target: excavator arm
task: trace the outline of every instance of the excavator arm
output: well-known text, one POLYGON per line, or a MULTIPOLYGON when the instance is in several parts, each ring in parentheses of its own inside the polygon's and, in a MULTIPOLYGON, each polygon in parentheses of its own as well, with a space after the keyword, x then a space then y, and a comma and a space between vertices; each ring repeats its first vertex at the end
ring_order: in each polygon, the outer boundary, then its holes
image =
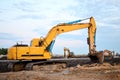
POLYGON ((104 57, 103 53, 96 51, 96 46, 95 42, 96 34, 96 25, 95 21, 93 17, 90 17, 90 22, 88 23, 77 23, 83 20, 79 20, 67 23, 59 24, 52 28, 48 33, 44 41, 44 43, 46 46, 50 44, 52 43, 50 42, 54 42, 53 41, 56 37, 58 35, 63 33, 72 31, 81 29, 88 28, 88 36, 87 40, 89 47, 89 54, 88 54, 92 62, 98 62, 102 63, 103 61, 103 55, 104 57))
POLYGON ((67 23, 59 24, 52 28, 48 33, 44 40, 44 45, 48 46, 56 37, 58 35, 63 33, 72 31, 81 29, 88 28, 88 33, 89 43, 88 41, 89 45, 89 51, 91 54, 91 50, 95 50, 95 45, 94 47, 95 43, 95 38, 96 30, 96 26, 93 16, 92 18, 91 16, 90 21, 89 23, 77 23, 81 21, 82 20, 79 20, 67 23))
POLYGON ((91 17, 90 21, 91 25, 91 27, 88 27, 88 39, 87 37, 88 41, 87 39, 89 47, 89 52, 91 55, 96 53, 96 46, 95 42, 96 38, 96 25, 95 20, 91 17))

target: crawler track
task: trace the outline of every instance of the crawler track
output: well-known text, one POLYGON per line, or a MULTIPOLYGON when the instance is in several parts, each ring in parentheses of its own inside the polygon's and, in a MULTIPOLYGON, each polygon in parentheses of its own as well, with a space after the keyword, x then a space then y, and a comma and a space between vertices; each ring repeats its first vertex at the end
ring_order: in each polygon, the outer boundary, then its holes
POLYGON ((52 64, 65 63, 67 67, 74 66, 78 65, 76 64, 81 64, 85 63, 90 62, 90 59, 88 58, 70 58, 68 59, 62 58, 60 59, 53 59, 46 61, 42 61, 32 62, 28 63, 25 67, 26 70, 32 70, 34 65, 38 65, 47 64, 52 64))
MULTIPOLYGON (((64 63, 65 63, 67 67, 76 66, 78 64, 82 65, 87 64, 91 64, 92 63, 89 58, 67 58, 69 59, 64 58, 61 58, 57 59, 52 59, 45 61, 36 61, 26 60, 22 61, 16 60, 0 60, 0 72, 16 71, 25 70, 32 70, 34 65, 42 65, 45 64, 43 65, 49 64, 47 65, 51 64, 64 63)), ((112 64, 117 63, 115 64, 120 64, 120 57, 116 57, 118 58, 107 58, 106 57, 105 62, 108 62, 112 64)))

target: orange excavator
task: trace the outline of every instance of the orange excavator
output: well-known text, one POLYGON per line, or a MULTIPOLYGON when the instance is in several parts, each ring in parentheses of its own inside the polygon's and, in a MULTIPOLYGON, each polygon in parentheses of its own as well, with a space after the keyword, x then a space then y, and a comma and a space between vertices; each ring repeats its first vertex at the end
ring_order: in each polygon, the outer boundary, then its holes
MULTIPOLYGON (((52 59, 52 49, 55 42, 56 37, 60 34, 72 31, 81 29, 88 28, 88 36, 87 41, 89 48, 89 55, 90 59, 94 62, 98 62, 102 63, 103 61, 103 54, 100 52, 96 51, 95 39, 96 35, 96 25, 95 21, 93 17, 90 17, 90 22, 86 23, 79 23, 84 20, 86 19, 74 21, 66 23, 59 24, 55 26, 50 30, 46 36, 47 37, 36 38, 32 39, 31 44, 30 46, 29 46, 25 44, 17 44, 9 48, 7 56, 8 61, 9 60, 15 60, 20 61, 20 63, 18 62, 14 62, 14 65, 11 61, 11 64, 10 63, 9 67, 13 68, 13 66, 17 63, 17 65, 22 65, 20 64, 25 60, 30 60, 35 61, 31 63, 34 64, 38 64, 34 62, 36 61, 34 60, 41 61, 45 60, 50 61, 48 60, 52 59), (12 67, 11 65, 12 64, 12 67)), ((27 67, 31 67, 30 66, 29 64, 28 66, 26 62, 24 66, 27 65, 27 67)))

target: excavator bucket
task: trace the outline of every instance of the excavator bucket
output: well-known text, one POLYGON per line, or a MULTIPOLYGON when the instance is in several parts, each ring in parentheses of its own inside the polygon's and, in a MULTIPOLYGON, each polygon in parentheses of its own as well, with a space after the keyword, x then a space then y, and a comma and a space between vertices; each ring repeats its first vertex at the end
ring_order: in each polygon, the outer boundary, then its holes
POLYGON ((104 52, 103 51, 99 51, 99 52, 94 53, 94 55, 89 55, 90 58, 93 63, 98 63, 102 64, 104 60, 104 52))

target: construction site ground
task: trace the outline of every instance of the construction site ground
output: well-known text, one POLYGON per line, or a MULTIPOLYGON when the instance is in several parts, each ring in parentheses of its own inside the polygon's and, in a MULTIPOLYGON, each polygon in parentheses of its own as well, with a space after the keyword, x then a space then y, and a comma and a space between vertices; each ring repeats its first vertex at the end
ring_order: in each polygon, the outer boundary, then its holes
POLYGON ((91 64, 78 65, 73 67, 66 67, 64 64, 60 65, 62 64, 57 64, 50 66, 52 65, 43 66, 39 66, 37 65, 33 67, 33 70, 29 71, 24 70, 15 72, 4 72, 0 73, 0 80, 120 80, 120 64, 112 63, 112 64, 105 62, 103 64, 99 64, 95 63, 91 64))

